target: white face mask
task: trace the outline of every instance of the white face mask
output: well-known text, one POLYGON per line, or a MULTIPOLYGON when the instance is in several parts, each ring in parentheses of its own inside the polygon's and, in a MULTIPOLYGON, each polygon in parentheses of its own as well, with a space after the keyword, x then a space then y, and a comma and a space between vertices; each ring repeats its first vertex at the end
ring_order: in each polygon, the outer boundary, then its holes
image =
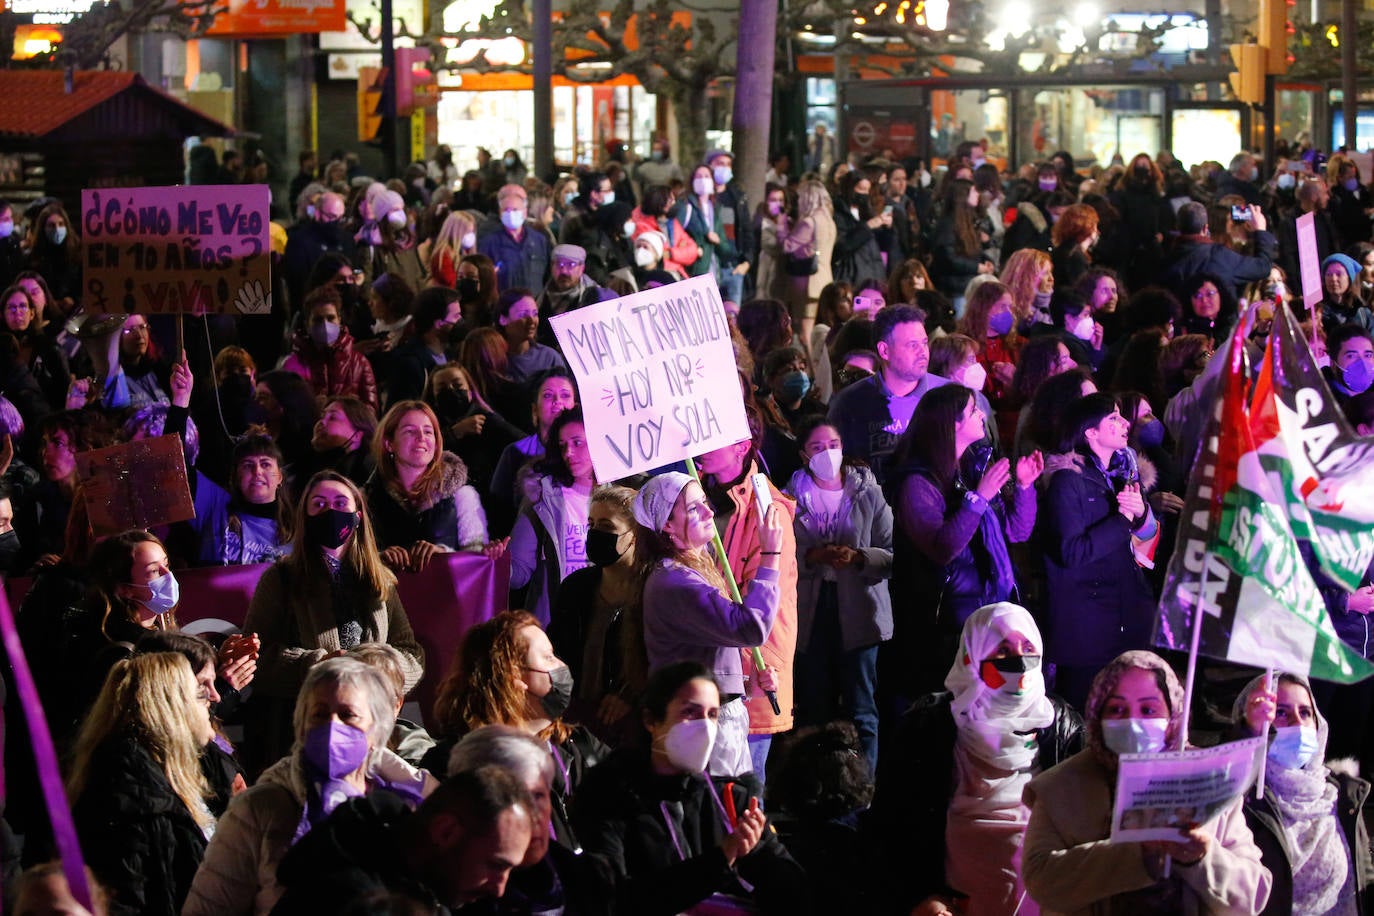
POLYGON ((682 721, 673 725, 663 740, 665 754, 673 765, 684 772, 699 773, 704 771, 709 761, 716 737, 718 726, 716 722, 705 718, 682 721))
POLYGON ((917 182, 921 188, 927 188, 931 185, 932 177, 929 172, 923 170, 917 173, 917 182))
POLYGON ((712 179, 707 177, 699 177, 693 180, 693 189, 699 196, 704 197, 711 195, 714 191, 714 185, 712 179))
POLYGON ((395 210, 387 214, 387 221, 395 228, 400 228, 406 225, 407 221, 407 216, 404 210, 395 210))
POLYGON ((841 472, 843 457, 842 449, 832 448, 813 454, 808 461, 808 466, 811 472, 819 479, 828 481, 837 478, 841 472))
POLYGON ((623 229, 624 235, 628 238, 633 237, 636 226, 633 220, 627 220, 623 225, 623 229))
POLYGON ((1092 318, 1090 310, 1085 310, 1071 329, 1072 335, 1079 340, 1088 341, 1093 337, 1094 329, 1094 322, 1092 318))
POLYGON ((1153 718, 1145 719, 1129 718, 1131 719, 1105 720, 1101 722, 1103 741, 1107 748, 1117 754, 1159 753, 1165 749, 1166 736, 1169 720, 1165 718, 1153 718))
POLYGON ((657 260, 652 250, 642 246, 635 247, 635 256, 636 264, 642 268, 648 268, 654 264, 657 260))
POLYGON ((513 231, 520 229, 524 226, 526 216, 526 212, 523 208, 514 210, 503 210, 501 214, 501 222, 506 229, 513 231))
POLYGON ((609 206, 615 202, 616 196, 614 190, 611 191, 603 192, 601 196, 601 206, 609 206))
POLYGON ((964 369, 963 373, 962 384, 967 387, 975 391, 981 391, 986 383, 987 375, 985 367, 976 362, 964 369))
POLYGON ((713 177, 716 184, 722 186, 726 185, 733 179, 733 173, 731 168, 727 166, 720 166, 713 169, 713 177))
POLYGON ((1316 366, 1320 369, 1329 368, 1331 364, 1329 354, 1324 353, 1316 356, 1315 359, 1316 366))
POLYGON ((468 232, 463 235, 460 240, 460 247, 464 249, 473 249, 476 245, 476 235, 472 232, 468 232))

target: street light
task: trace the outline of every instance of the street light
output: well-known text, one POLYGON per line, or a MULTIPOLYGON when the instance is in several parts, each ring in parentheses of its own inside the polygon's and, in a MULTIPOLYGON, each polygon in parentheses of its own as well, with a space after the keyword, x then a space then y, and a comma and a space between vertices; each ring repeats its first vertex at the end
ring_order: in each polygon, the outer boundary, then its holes
POLYGON ((950 0, 925 0, 924 6, 926 26, 933 31, 943 31, 947 28, 950 5, 950 0))

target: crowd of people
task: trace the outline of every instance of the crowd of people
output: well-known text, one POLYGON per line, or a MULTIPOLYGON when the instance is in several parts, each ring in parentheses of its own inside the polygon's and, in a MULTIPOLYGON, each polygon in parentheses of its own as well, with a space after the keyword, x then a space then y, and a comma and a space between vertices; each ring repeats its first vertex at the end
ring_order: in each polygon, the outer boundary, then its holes
MULTIPOLYGON (((1204 677, 1188 735, 1177 656, 1150 652, 1152 626, 1219 360, 1237 320, 1258 354, 1278 308, 1291 309, 1353 429, 1374 435, 1374 201, 1352 158, 1296 149, 1268 164, 1247 153, 1185 169, 1166 152, 1085 168, 1068 152, 1005 170, 967 140, 933 173, 927 161, 847 157, 797 175, 774 156, 763 200, 751 207, 723 149, 680 167, 660 139, 649 157, 540 180, 512 149, 462 174, 445 147, 389 182, 356 175, 356 161, 305 154, 274 236, 272 315, 238 318, 96 314, 82 308, 80 227, 56 199, 0 210, 0 572, 31 578, 16 619, 65 778, 98 914, 383 913, 623 914, 732 913, 1364 913, 1374 873, 1363 815, 1374 758, 1374 684, 1334 687, 1281 671, 1275 684, 1223 667, 1204 677), (601 480, 590 458, 588 417, 549 320, 572 309, 704 275, 717 281, 729 316, 735 366, 751 435, 649 476, 601 480), (1118 755, 1269 734, 1267 789, 1162 843, 1107 843, 1118 755), (181 439, 195 518, 97 538, 75 456, 94 448, 167 434, 181 439), (397 584, 462 551, 510 563, 510 600, 467 631, 452 659, 425 655, 397 584), (178 625, 181 569, 264 564, 238 633, 191 635, 178 625), (1322 301, 1304 306, 1295 221, 1314 213, 1322 301), (444 672, 431 708, 405 710, 426 670, 444 672)), ((3 886, 7 913, 73 912, 15 684, 7 678, 3 886)), ((1340 637, 1373 660, 1374 579, 1348 594, 1312 565, 1340 637)))

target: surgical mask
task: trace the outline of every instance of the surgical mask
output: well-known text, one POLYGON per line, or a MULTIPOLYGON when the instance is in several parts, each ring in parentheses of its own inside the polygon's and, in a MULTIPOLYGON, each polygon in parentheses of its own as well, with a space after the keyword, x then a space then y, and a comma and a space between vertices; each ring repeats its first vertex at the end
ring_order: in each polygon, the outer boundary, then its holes
POLYGON ((55 227, 49 227, 46 234, 51 243, 57 245, 63 244, 67 235, 67 228, 64 226, 57 226, 55 227))
POLYGON ((1352 392, 1357 394, 1362 393, 1369 389, 1371 384, 1374 380, 1374 372, 1368 362, 1362 359, 1356 359, 1342 370, 1342 376, 1345 386, 1352 392))
POLYGON ((1254 167, 1250 170, 1249 177, 1249 181, 1253 182, 1258 180, 1260 175, 1260 171, 1258 167, 1254 167))
POLYGON ((179 584, 170 571, 162 575, 152 579, 145 586, 149 591, 149 597, 140 601, 147 609, 160 616, 169 612, 176 606, 179 600, 179 584))
POLYGON ((477 298, 480 290, 479 282, 476 278, 468 277, 461 277, 457 279, 455 287, 461 301, 471 301, 477 298))
POLYGON ((1102 720, 1101 725, 1104 745, 1111 751, 1119 755, 1125 754, 1157 753, 1165 749, 1166 736, 1169 720, 1165 718, 1129 718, 1131 719, 1102 720))
POLYGON ((1358 189, 1359 185, 1359 181, 1358 178, 1350 178, 1343 181, 1342 184, 1345 190, 1352 192, 1358 189))
POLYGON ((693 189, 698 196, 705 197, 712 194, 715 186, 710 178, 702 176, 693 180, 693 189))
POLYGON ((394 210, 387 214, 386 218, 389 224, 394 228, 403 228, 407 223, 407 216, 404 210, 394 210))
POLYGON ((1165 434, 1165 426, 1160 419, 1153 417, 1137 429, 1137 440, 1142 447, 1149 448, 1158 448, 1162 446, 1165 434))
POLYGON ((981 157, 971 159, 971 164, 975 170, 985 164, 986 164, 987 160, 981 157))
POLYGON ((507 168, 511 168, 516 165, 516 161, 514 157, 506 156, 508 157, 503 157, 503 165, 507 168))
POLYGON ((1268 759, 1274 764, 1285 769, 1302 769, 1319 750, 1319 741, 1317 729, 1313 726, 1301 725, 1277 728, 1267 752, 1268 759))
POLYGON ((635 259, 638 266, 646 269, 652 266, 657 260, 652 250, 646 247, 640 246, 635 247, 635 259))
POLYGON ((616 199, 616 194, 613 190, 602 193, 601 206, 608 206, 614 203, 616 199))
POLYGON ((460 247, 465 250, 469 250, 476 247, 476 235, 472 232, 467 232, 460 238, 460 247))
POLYGON ((1009 310, 996 313, 989 318, 989 327, 997 336, 1003 336, 1011 331, 1014 325, 1015 319, 1014 315, 1009 310))
POLYGON ((653 149, 650 154, 650 159, 655 162, 661 162, 666 158, 664 152, 658 149, 653 149))
POLYGON ((1090 341, 1093 335, 1095 324, 1091 315, 1090 310, 1085 310, 1082 314, 1071 327, 1071 332, 1074 337, 1083 341, 1090 341))
POLYGON ((1320 369, 1325 369, 1330 367, 1331 363, 1329 354, 1323 353, 1315 357, 1315 364, 1320 369))
POLYGON ((307 205, 306 210, 306 216, 311 219, 315 218, 317 213, 315 205, 307 205))
POLYGON ((1057 179, 1041 179, 1037 181, 1038 186, 1041 191, 1050 192, 1055 191, 1058 185, 1057 179))
POLYGON ((1279 175, 1276 180, 1276 186, 1282 190, 1290 190, 1295 186, 1296 180, 1294 175, 1285 171, 1279 175))
POLYGON ((1040 669, 1042 658, 1038 655, 1023 655, 984 660, 980 667, 980 678, 987 687, 1012 696, 1020 695, 1033 685, 1028 682, 1040 679, 1026 676, 1040 669))
POLYGON ((927 188, 931 185, 932 177, 929 172, 922 170, 917 174, 917 183, 922 188, 927 188))
POLYGON ((811 389, 811 380, 805 372, 795 370, 786 374, 781 381, 781 385, 784 398, 788 401, 804 398, 811 389))
POLYGON ((973 363, 964 370, 962 384, 967 387, 975 391, 980 391, 984 388, 987 378, 987 373, 985 367, 978 363, 973 363))
POLYGON ((13 234, 14 224, 12 220, 6 220, 4 221, 0 221, 0 239, 9 238, 13 234))
POLYGON ((592 528, 587 531, 586 544, 586 554, 590 562, 597 567, 605 567, 613 565, 621 559, 625 551, 620 546, 622 535, 613 532, 592 528))
POLYGON ((305 522, 307 532, 313 540, 323 547, 329 549, 338 549, 346 543, 360 523, 361 513, 354 511, 328 508, 316 515, 307 515, 305 522))
POLYGON ((538 698, 541 710, 549 720, 557 720, 568 708, 572 695, 574 680, 569 667, 565 664, 547 671, 539 669, 528 669, 546 674, 550 681, 550 689, 546 694, 538 698))
POLYGON ((563 199, 565 206, 571 205, 578 197, 578 191, 572 191, 566 192, 563 199))
POLYGON ((503 210, 500 217, 503 225, 507 230, 516 231, 524 226, 526 217, 526 210, 522 208, 513 210, 503 210))
POLYGON ((622 227, 624 235, 628 238, 633 237, 636 226, 635 222, 632 220, 627 220, 622 227))
POLYGON ((733 177, 733 173, 731 168, 727 166, 719 166, 712 169, 712 174, 716 185, 723 186, 729 184, 733 177))
POLYGON ((336 322, 323 322, 310 325, 310 331, 311 340, 318 346, 323 347, 331 347, 338 341, 341 331, 341 325, 336 322))
POLYGON ((683 721, 673 725, 663 739, 664 752, 673 765, 684 772, 699 773, 704 771, 709 761, 716 737, 718 724, 710 719, 703 718, 683 721))
POLYGON ((369 749, 367 735, 361 730, 331 719, 327 724, 319 725, 306 732, 302 742, 302 757, 312 775, 320 779, 342 779, 358 770, 367 760, 369 749))
POLYGON ((834 480, 840 475, 843 459, 842 449, 832 448, 813 454, 808 461, 808 467, 810 471, 818 480, 834 480))
POLYGON ((457 388, 448 388, 438 393, 436 397, 436 406, 440 415, 446 418, 455 419, 465 417, 471 405, 471 398, 468 392, 457 388))

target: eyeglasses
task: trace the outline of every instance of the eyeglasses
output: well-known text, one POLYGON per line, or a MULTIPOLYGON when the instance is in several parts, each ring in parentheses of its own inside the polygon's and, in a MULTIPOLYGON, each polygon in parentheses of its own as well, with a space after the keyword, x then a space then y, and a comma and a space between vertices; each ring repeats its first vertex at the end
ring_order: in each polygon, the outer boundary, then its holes
POLYGON ((142 325, 127 326, 122 329, 122 334, 127 336, 128 335, 137 334, 146 335, 149 333, 149 329, 148 325, 144 324, 142 325))

